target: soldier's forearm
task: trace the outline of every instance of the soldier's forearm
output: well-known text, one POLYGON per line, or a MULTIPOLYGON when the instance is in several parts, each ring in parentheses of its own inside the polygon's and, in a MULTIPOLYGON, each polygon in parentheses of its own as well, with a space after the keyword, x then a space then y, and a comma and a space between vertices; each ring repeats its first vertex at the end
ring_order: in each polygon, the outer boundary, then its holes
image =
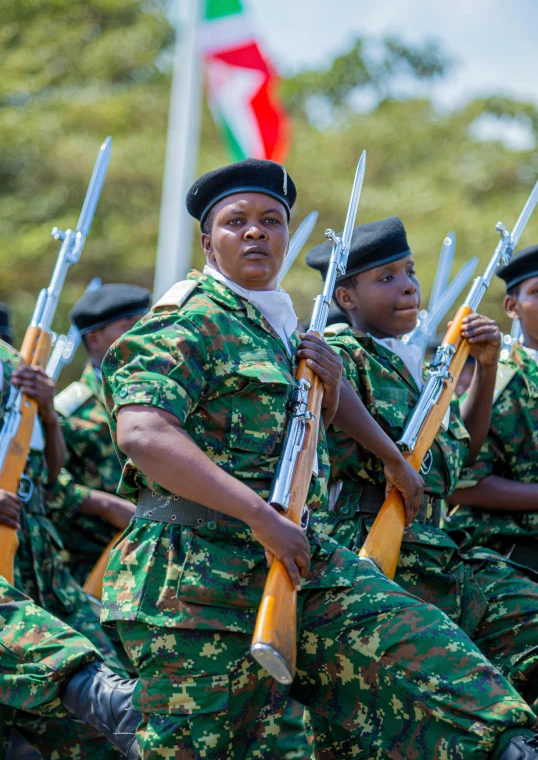
POLYGON ((384 462, 396 462, 404 459, 397 446, 383 430, 369 413, 361 400, 345 377, 341 384, 339 405, 332 423, 384 462))
POLYGON ((456 490, 451 496, 450 501, 456 504, 478 507, 487 511, 497 511, 508 512, 512 511, 525 512, 538 510, 538 484, 510 480, 495 475, 491 475, 483 479, 476 485, 470 488, 456 490))
POLYGON ((252 526, 253 522, 258 523, 265 513, 272 513, 273 509, 250 488, 224 471, 209 458, 180 426, 179 421, 172 415, 158 408, 130 406, 121 408, 118 418, 118 445, 125 454, 130 457, 151 483, 157 483, 168 491, 243 521, 252 526))
POLYGON ((484 367, 478 363, 464 404, 461 410, 463 419, 471 438, 468 463, 472 463, 478 455, 487 435, 490 423, 492 404, 496 375, 496 366, 490 366, 484 367))
POLYGON ((48 484, 51 485, 55 482, 65 461, 66 455, 66 449, 65 444, 57 416, 55 414, 43 422, 45 441, 45 457, 47 462, 48 476, 48 484))
POLYGON ((78 512, 95 515, 108 522, 112 525, 120 530, 124 530, 134 516, 135 510, 135 505, 124 499, 109 493, 92 489, 84 500, 79 508, 78 512))

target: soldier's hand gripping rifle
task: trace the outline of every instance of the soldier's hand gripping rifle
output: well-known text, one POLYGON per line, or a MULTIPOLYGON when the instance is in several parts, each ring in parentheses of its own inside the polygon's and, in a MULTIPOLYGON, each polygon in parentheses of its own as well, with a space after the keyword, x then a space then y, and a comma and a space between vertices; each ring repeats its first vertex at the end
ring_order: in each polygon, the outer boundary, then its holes
MULTIPOLYGON (((304 526, 303 519, 308 513, 305 505, 313 471, 315 467, 323 386, 317 375, 301 359, 296 372, 296 387, 282 451, 269 499, 269 504, 284 512, 295 524, 304 526)), ((275 558, 270 568, 258 614, 251 649, 252 656, 280 683, 290 684, 295 676, 296 648, 297 593, 282 562, 275 558)), ((309 333, 323 337, 337 276, 345 275, 353 230, 365 171, 366 154, 364 151, 358 163, 344 230, 341 240, 331 229, 324 234, 334 242, 323 293, 316 297, 309 333)))
MULTIPOLYGON (((79 260, 91 225, 106 174, 111 150, 111 138, 107 137, 100 149, 83 205, 76 230, 63 231, 55 227, 51 235, 62 242, 49 287, 40 292, 30 325, 27 329, 20 353, 21 363, 46 369, 51 351, 51 326, 68 269, 79 260)), ((18 494, 23 503, 29 501, 33 492, 33 482, 24 475, 30 448, 31 437, 37 414, 37 402, 11 385, 3 426, 0 432, 0 488, 18 494)), ((0 573, 12 584, 14 559, 18 546, 17 531, 0 524, 0 573)))
MULTIPOLYGON (((420 471, 424 463, 427 468, 430 451, 451 401, 456 384, 470 351, 469 343, 461 335, 463 319, 477 309, 498 267, 508 264, 523 231, 538 201, 538 181, 532 191, 511 233, 507 232, 501 221, 495 226, 501 238, 483 276, 476 278, 464 303, 458 310, 430 366, 428 377, 412 415, 405 428, 399 443, 405 448, 404 456, 415 470, 420 471)), ((372 560, 390 578, 394 578, 398 561, 405 525, 404 501, 398 490, 394 487, 383 505, 359 553, 360 557, 372 560)))

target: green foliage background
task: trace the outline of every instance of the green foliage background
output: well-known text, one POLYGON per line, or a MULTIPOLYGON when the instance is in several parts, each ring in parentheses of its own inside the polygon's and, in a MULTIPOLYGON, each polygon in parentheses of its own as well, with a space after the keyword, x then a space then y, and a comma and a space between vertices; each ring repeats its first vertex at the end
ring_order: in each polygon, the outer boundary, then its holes
MULTIPOLYGON (((114 136, 112 158, 104 190, 81 262, 69 273, 55 326, 60 332, 67 328, 67 312, 93 276, 100 275, 105 282, 129 281, 152 287, 157 236, 170 84, 170 53, 174 36, 163 1, 157 0, 21 0, 2 4, 0 39, 0 298, 12 307, 17 346, 21 344, 39 289, 48 283, 58 248, 48 234, 54 224, 64 228, 75 225, 98 148, 106 134, 114 136)), ((367 170, 359 214, 360 223, 395 214, 404 219, 425 296, 429 293, 443 237, 450 228, 457 232, 457 265, 476 254, 484 267, 497 242, 494 223, 500 218, 511 228, 538 174, 538 156, 532 151, 511 151, 500 143, 475 141, 468 129, 484 113, 508 120, 516 119, 538 135, 538 108, 494 94, 450 113, 438 113, 427 97, 402 96, 399 87, 403 79, 425 82, 444 75, 451 66, 445 53, 430 43, 412 49, 395 39, 384 40, 374 53, 362 39, 321 71, 299 72, 283 81, 282 93, 293 120, 293 144, 286 166, 300 189, 291 229, 314 207, 321 213, 311 244, 321 243, 325 227, 342 228, 356 162, 363 148, 368 152, 367 170), (374 108, 359 114, 349 104, 361 89, 376 95, 374 108), (324 125, 312 117, 312 102, 323 105, 324 125)), ((320 289, 319 277, 300 262, 285 280, 303 319, 309 316, 311 299, 320 289)), ((209 113, 204 111, 199 167, 203 172, 229 161, 209 113)), ((486 296, 484 311, 507 325, 501 306, 502 287, 497 281, 486 296)), ((538 213, 529 223, 522 246, 538 240, 538 213)), ((78 374, 81 358, 62 376, 62 385, 78 374)), ((195 246, 194 263, 201 264, 200 250, 195 246)))

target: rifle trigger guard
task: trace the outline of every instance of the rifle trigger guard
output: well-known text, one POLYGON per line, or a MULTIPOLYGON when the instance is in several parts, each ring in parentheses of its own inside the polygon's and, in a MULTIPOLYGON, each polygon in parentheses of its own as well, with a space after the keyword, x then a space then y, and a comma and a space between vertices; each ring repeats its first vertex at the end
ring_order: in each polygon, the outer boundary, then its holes
POLYGON ((24 473, 21 477, 19 487, 17 494, 21 502, 25 504, 29 502, 33 495, 35 486, 33 480, 24 473), (26 483, 26 489, 22 486, 26 483))
POLYGON ((430 448, 425 456, 420 468, 420 474, 427 475, 431 469, 433 462, 433 456, 430 448))

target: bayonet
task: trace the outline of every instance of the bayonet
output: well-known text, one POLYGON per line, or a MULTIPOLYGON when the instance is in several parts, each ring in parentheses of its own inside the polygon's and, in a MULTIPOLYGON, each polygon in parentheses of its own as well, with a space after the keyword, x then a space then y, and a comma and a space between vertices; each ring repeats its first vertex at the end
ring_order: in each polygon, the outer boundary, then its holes
POLYGON ((288 272, 312 233, 319 215, 317 211, 312 211, 301 223, 290 241, 288 253, 284 261, 278 276, 277 285, 279 286, 288 272))

